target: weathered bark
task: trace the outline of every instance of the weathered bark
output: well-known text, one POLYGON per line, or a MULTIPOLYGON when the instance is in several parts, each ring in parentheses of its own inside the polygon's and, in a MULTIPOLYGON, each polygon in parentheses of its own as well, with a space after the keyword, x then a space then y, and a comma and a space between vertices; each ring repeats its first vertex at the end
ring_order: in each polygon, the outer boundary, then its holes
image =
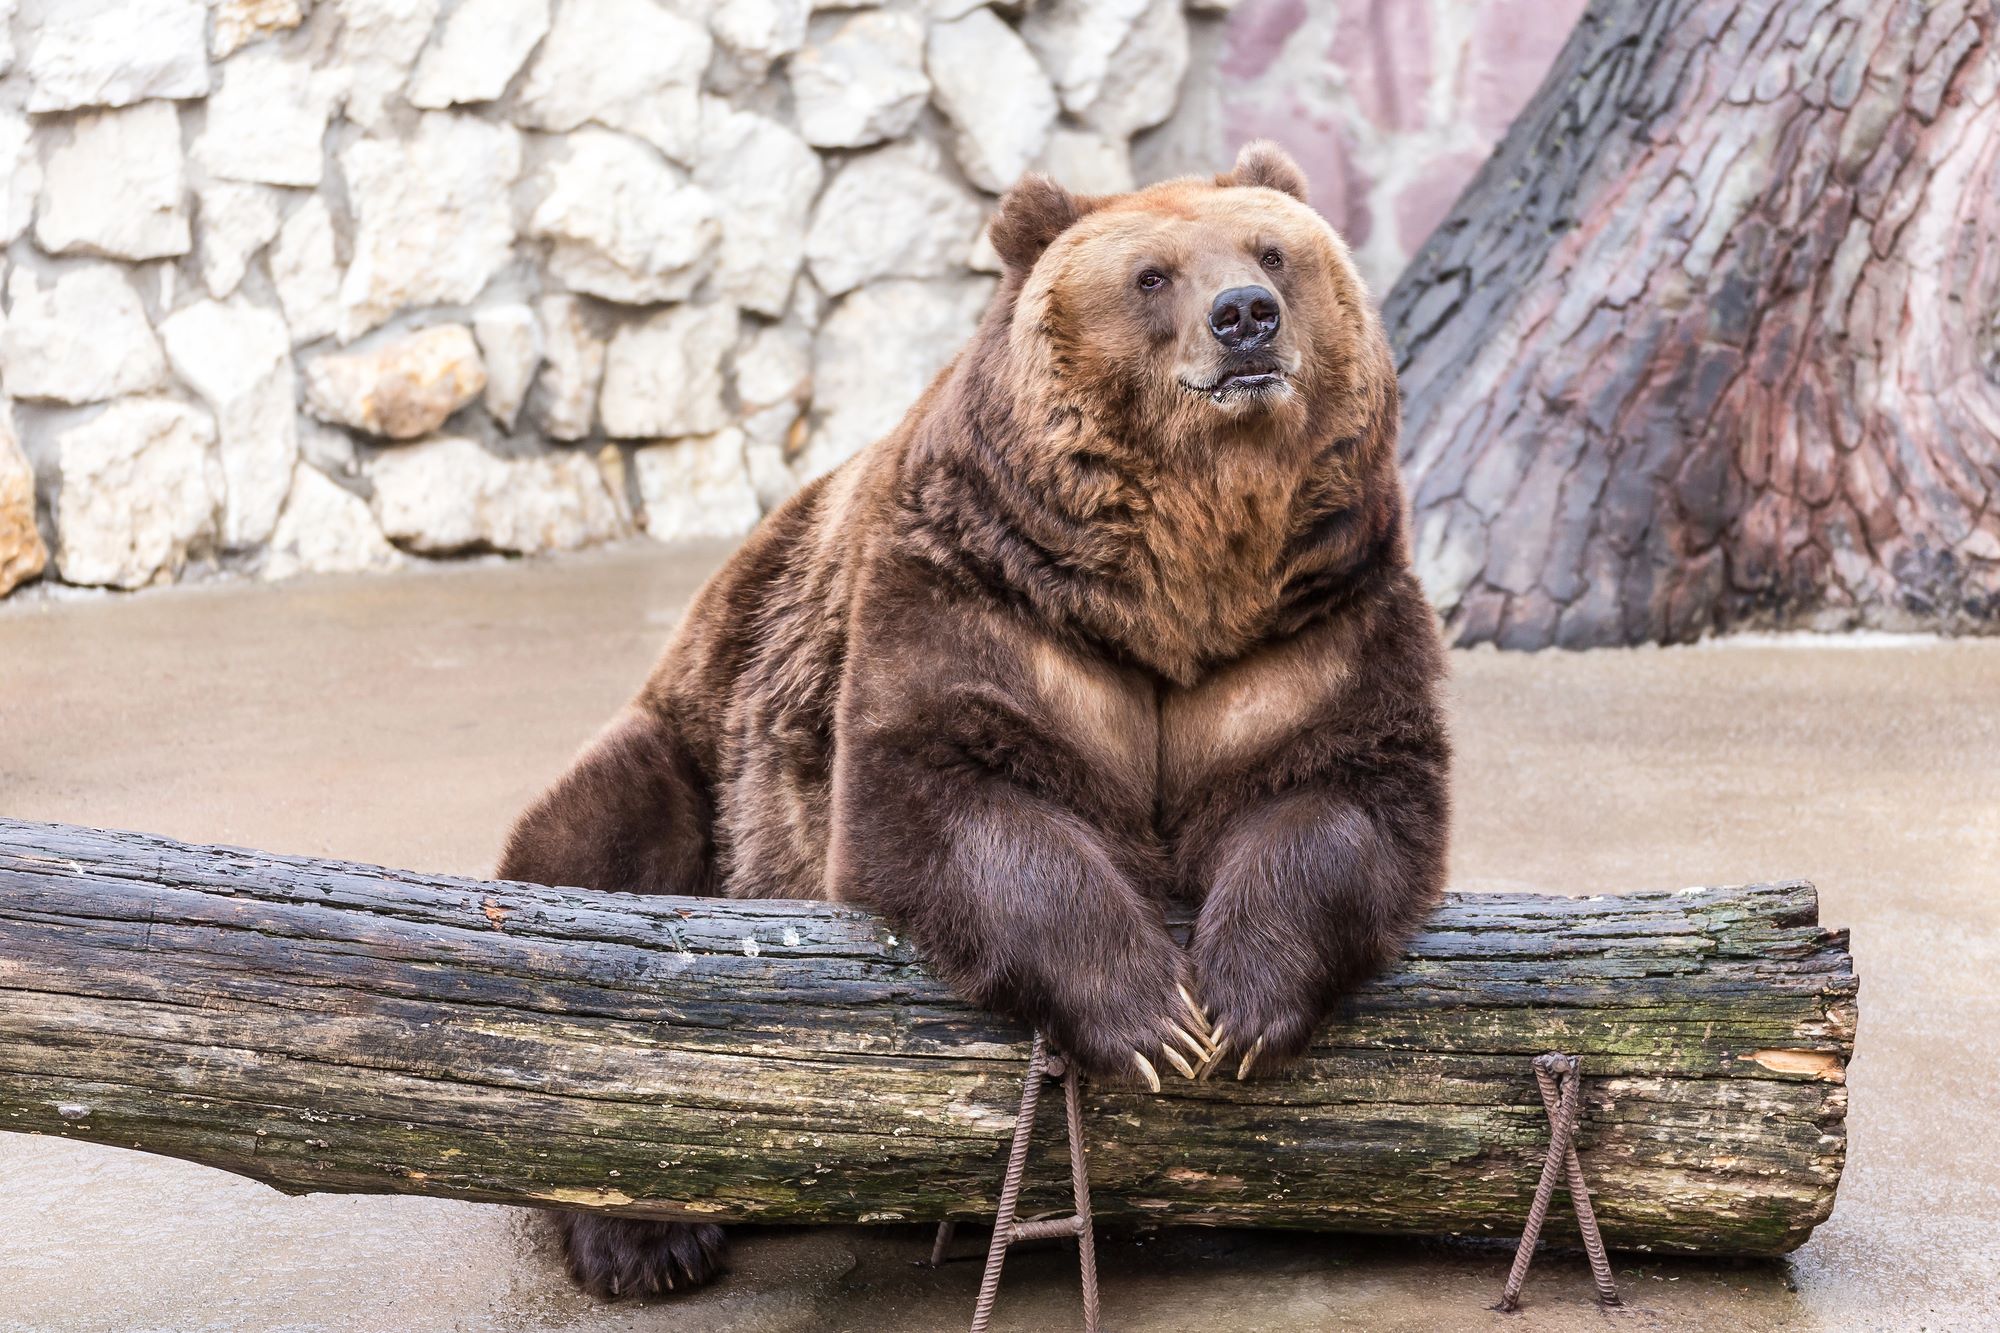
POLYGON ((1407 402, 1405 445, 1422 575, 1459 640, 1525 648, 1684 640, 1725 627, 1876 627, 1988 633, 2000 628, 2000 34, 2000 3, 1979 0, 1595 0, 1532 102, 1386 299, 1407 402))
MULTIPOLYGON (((185 1157, 299 1191, 398 1192, 752 1221, 914 1220, 991 1211, 1024 1063, 1023 1033, 952 998, 876 916, 827 904, 634 897, 444 878, 58 826, 0 822, 0 1125, 185 1157)), ((1528 1060, 1547 1048, 1580 1053, 1588 1079, 1581 1154, 1614 1245, 1764 1255, 1794 1249, 1829 1212, 1845 1155, 1845 1066, 1852 1049, 1856 987, 1843 933, 1820 928, 1810 884, 1578 899, 1525 895, 1455 895, 1398 970, 1354 997, 1296 1071, 1278 1079, 1169 1084, 1167 1092, 1091 1091, 1088 1112, 1099 1214, 1379 1232, 1507 1234, 1519 1229, 1547 1135, 1528 1060)), ((1059 1203, 1068 1178, 1055 1132, 1044 1135, 1028 1210, 1059 1203)))

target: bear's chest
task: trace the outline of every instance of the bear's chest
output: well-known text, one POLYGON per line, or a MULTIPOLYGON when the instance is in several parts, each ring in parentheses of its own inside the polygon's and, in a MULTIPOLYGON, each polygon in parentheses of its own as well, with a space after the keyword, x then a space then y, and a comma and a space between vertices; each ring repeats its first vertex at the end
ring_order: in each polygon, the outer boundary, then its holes
POLYGON ((1281 761, 1286 751, 1323 721, 1348 676, 1345 657, 1335 650, 1330 635, 1315 634, 1260 648, 1209 673, 1191 686, 1163 689, 1159 709, 1159 787, 1162 812, 1170 818, 1200 801, 1206 792, 1281 761))
POLYGON ((1162 823, 1170 826, 1211 787, 1278 760, 1285 750, 1322 719, 1348 673, 1344 657, 1323 636, 1315 635, 1258 649, 1184 686, 1163 681, 1149 673, 1082 656, 1047 643, 1035 647, 1033 677, 1040 709, 1054 737, 1096 770, 1101 779, 1150 802, 1162 823))

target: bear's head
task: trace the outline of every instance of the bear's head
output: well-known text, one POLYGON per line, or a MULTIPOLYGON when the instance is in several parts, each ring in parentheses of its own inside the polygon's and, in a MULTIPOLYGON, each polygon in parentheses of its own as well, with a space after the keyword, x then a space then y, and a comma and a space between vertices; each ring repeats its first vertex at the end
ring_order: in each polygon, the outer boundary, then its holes
POLYGON ((1013 386, 1034 420, 1068 417, 1101 433, 1164 450, 1248 442, 1266 451, 1290 443, 1306 447, 1363 434, 1395 394, 1393 365, 1370 300, 1341 239, 1307 202, 1307 182, 1296 164, 1277 146, 1261 141, 1244 147, 1232 170, 1211 180, 1183 177, 1125 195, 1084 198, 1033 175, 1008 192, 990 230, 1013 299, 1006 334, 1013 386))

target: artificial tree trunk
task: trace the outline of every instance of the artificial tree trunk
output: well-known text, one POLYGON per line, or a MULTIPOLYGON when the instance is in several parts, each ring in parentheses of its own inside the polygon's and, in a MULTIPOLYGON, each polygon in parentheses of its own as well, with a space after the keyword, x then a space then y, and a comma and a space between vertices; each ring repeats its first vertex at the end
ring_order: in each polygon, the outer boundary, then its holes
POLYGON ((1459 642, 1526 648, 1684 640, 1732 627, 1871 627, 1990 633, 2000 626, 2000 2, 1982 0, 1594 0, 1531 104, 1390 293, 1384 311, 1399 353, 1406 403, 1405 447, 1421 573, 1459 642))

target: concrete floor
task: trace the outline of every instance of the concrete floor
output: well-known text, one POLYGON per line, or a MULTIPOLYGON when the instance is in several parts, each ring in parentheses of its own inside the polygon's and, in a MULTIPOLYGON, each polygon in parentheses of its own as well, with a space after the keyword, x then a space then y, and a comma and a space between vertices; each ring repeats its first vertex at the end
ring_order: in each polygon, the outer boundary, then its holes
MULTIPOLYGON (((1694 649, 1544 655, 1458 654, 1454 662, 1459 761, 1455 881, 1461 887, 1598 892, 1803 875, 1820 883, 1826 920, 1852 927, 1863 984, 1861 1043, 1852 1067, 1851 1161, 1833 1219, 1790 1261, 1747 1265, 1620 1260, 1629 1308, 1599 1313, 1579 1262, 1538 1263, 1520 1322, 1489 1312, 1509 1259, 1503 1250, 1262 1233, 1155 1232, 1105 1244, 1107 1324, 1125 1330, 1570 1328, 1933 1329, 2000 1327, 2000 1155, 1993 1147, 2000 1064, 2000 642, 1737 640, 1694 649)), ((508 819, 636 685, 713 555, 630 548, 555 563, 487 564, 405 577, 169 590, 133 597, 35 597, 0 609, 0 812, 460 873, 488 871, 508 819)), ((0 1330, 450 1329, 923 1330, 957 1327, 968 1316, 978 1265, 911 1268, 928 1239, 913 1228, 740 1233, 734 1272, 719 1286, 676 1305, 597 1307, 569 1290, 538 1231, 509 1209, 400 1198, 289 1198, 221 1172, 117 1150, 0 1135, 0 1330)), ((1076 1327, 1073 1256, 1049 1249, 1010 1261, 998 1328, 1048 1330, 1076 1327)))

